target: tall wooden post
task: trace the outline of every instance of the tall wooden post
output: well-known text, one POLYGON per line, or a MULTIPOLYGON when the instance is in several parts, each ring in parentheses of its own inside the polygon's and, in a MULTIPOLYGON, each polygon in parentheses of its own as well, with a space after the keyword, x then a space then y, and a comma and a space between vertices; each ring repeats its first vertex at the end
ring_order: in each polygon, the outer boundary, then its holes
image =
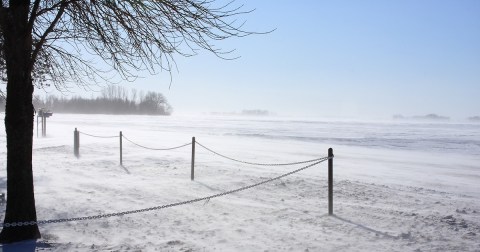
POLYGON ((192 150, 191 167, 191 179, 193 182, 194 178, 194 171, 195 155, 195 137, 192 137, 192 150))
POLYGON ((328 209, 329 215, 333 215, 333 150, 334 149, 330 148, 328 150, 328 158, 329 156, 328 163, 328 209))
POLYGON ((121 130, 119 135, 120 151, 120 165, 123 166, 123 162, 122 153, 123 155, 122 150, 123 152, 122 147, 122 137, 123 139, 122 135, 122 131, 121 130))

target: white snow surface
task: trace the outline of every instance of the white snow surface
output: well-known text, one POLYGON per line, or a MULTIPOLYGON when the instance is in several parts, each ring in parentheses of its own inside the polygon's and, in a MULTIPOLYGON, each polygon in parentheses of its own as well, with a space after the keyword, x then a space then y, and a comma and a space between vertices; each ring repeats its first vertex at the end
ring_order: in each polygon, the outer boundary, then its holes
MULTIPOLYGON (((138 147, 123 139, 123 167, 119 163, 119 138, 96 138, 80 134, 80 158, 73 156, 73 132, 76 127, 80 132, 101 136, 118 136, 120 131, 130 140, 150 148, 168 148, 191 142, 194 135, 198 142, 224 155, 246 161, 264 163, 281 163, 308 160, 326 156, 329 146, 334 149, 334 216, 328 216, 327 161, 281 179, 246 190, 204 201, 157 210, 99 219, 38 225, 43 236, 40 240, 0 246, 3 251, 379 251, 480 251, 480 124, 468 123, 388 122, 367 122, 328 119, 308 120, 295 118, 269 117, 262 118, 217 116, 131 116, 54 114, 47 122, 47 137, 37 137, 34 129, 33 168, 38 221, 108 214, 160 206, 207 196, 242 187, 290 172, 307 165, 281 166, 257 166, 244 164, 225 159, 196 145, 195 180, 190 180, 192 146, 166 151, 150 150, 138 147)), ((6 141, 3 123, 0 132, 0 191, 6 193, 6 141)), ((1 205, 0 216, 4 217, 5 205, 1 205)))

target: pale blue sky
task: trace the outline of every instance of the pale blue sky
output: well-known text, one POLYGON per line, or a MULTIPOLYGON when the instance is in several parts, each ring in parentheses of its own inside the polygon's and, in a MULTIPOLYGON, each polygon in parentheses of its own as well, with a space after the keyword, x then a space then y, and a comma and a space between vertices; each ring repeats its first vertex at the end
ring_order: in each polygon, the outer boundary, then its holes
POLYGON ((126 83, 125 87, 162 92, 174 107, 174 113, 231 112, 246 109, 264 109, 283 115, 389 118, 394 114, 402 114, 407 116, 434 113, 460 119, 480 114, 480 0, 463 0, 341 1, 243 0, 246 9, 256 8, 255 12, 245 17, 247 21, 246 28, 257 31, 277 30, 270 34, 230 40, 218 45, 226 49, 237 48, 235 54, 242 58, 232 61, 224 61, 206 52, 191 58, 176 58, 179 72, 174 72, 171 87, 168 72, 138 80, 134 83, 126 83))

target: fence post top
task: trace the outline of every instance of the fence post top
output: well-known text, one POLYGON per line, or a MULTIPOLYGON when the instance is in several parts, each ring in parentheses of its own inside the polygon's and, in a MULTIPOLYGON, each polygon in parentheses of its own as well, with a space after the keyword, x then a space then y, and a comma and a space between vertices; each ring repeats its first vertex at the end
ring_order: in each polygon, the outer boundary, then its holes
POLYGON ((333 150, 334 149, 330 148, 328 150, 328 156, 333 156, 333 150))

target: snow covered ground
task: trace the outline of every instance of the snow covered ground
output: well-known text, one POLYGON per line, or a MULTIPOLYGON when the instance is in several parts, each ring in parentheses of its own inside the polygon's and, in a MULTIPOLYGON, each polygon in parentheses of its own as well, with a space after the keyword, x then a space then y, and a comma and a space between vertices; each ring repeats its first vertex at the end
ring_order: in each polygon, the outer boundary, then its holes
MULTIPOLYGON (((464 123, 390 122, 365 122, 342 120, 304 120, 296 118, 270 118, 173 116, 169 117, 54 114, 47 122, 47 137, 34 138, 34 174, 38 220, 58 219, 115 213, 164 205, 211 195, 253 184, 306 166, 253 166, 224 159, 196 145, 195 182, 190 180, 191 146, 169 151, 157 151, 144 149, 123 140, 123 166, 119 166, 119 138, 96 138, 80 134, 80 159, 73 156, 73 131, 76 126, 80 132, 102 136, 118 135, 120 130, 129 139, 146 147, 167 148, 189 143, 194 135, 198 142, 222 154, 241 160, 264 163, 281 163, 307 160, 326 156, 328 147, 334 148, 334 216, 328 216, 327 187, 327 166, 325 162, 276 181, 243 191, 205 201, 158 210, 92 220, 39 225, 43 238, 36 242, 0 246, 3 251, 197 251, 480 251, 480 124, 464 123)), ((0 124, 0 192, 6 191, 6 154, 4 125, 0 124)), ((5 206, 1 206, 0 216, 3 220, 5 206)))

